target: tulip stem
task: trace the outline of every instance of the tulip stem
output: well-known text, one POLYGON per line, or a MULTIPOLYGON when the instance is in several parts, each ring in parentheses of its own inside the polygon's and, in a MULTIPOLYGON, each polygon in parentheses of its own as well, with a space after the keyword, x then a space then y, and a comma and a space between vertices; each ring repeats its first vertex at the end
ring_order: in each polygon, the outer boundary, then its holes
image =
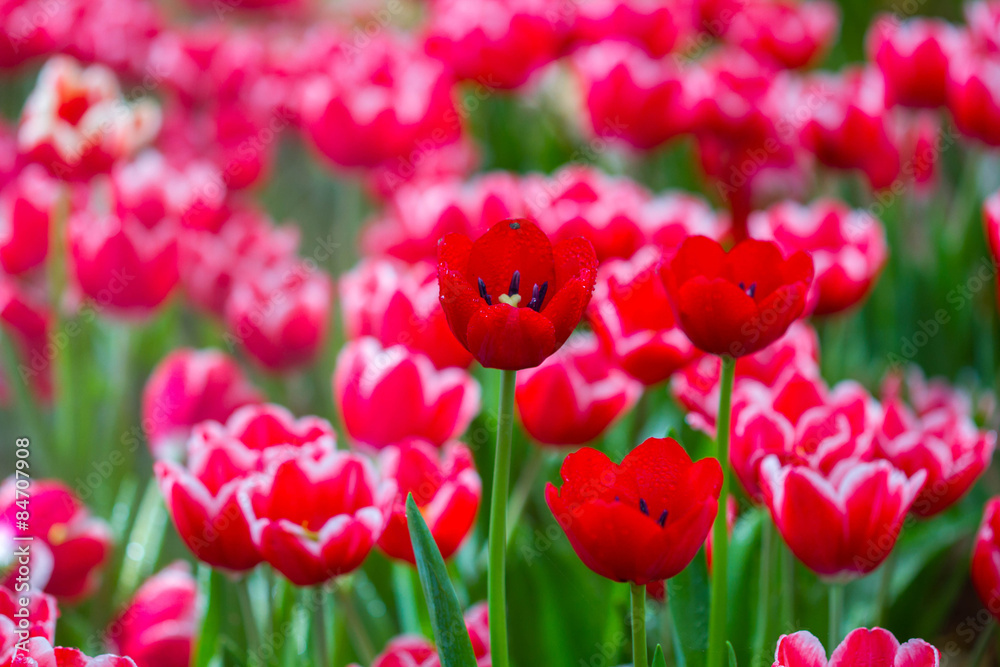
POLYGON ((782 633, 792 633, 795 628, 795 558, 787 546, 781 545, 780 550, 780 558, 782 582, 781 586, 782 595, 780 621, 782 633))
POLYGON ((769 643, 777 639, 773 627, 774 616, 771 612, 772 591, 771 586, 771 575, 777 563, 774 535, 774 527, 770 516, 765 512, 762 518, 758 607, 757 612, 757 632, 753 662, 754 665, 762 665, 768 662, 767 657, 769 643))
POLYGON ((327 637, 328 624, 324 596, 325 589, 321 586, 317 586, 314 591, 314 598, 312 606, 313 634, 313 645, 317 667, 330 667, 331 663, 329 656, 327 637))
POLYGON ((839 644, 841 639, 840 634, 840 629, 842 625, 845 592, 843 583, 832 583, 829 588, 829 625, 828 650, 832 652, 839 644))
POLYGON ((969 660, 966 664, 970 667, 978 667, 982 662, 988 647, 995 632, 997 625, 995 622, 990 622, 982 631, 972 650, 969 660))
POLYGON ((244 576, 241 581, 236 582, 236 591, 247 642, 248 657, 247 664, 253 666, 261 664, 261 647, 260 628, 251 602, 249 588, 249 576, 244 576))
POLYGON ((720 400, 717 421, 717 448, 716 455, 723 472, 723 479, 720 491, 718 509, 713 528, 711 588, 711 604, 709 624, 709 638, 707 667, 724 667, 728 654, 726 642, 727 606, 728 543, 727 514, 729 474, 729 448, 732 393, 735 376, 735 359, 725 355, 721 359, 721 379, 720 400))
POLYGON ((406 634, 417 634, 421 633, 420 617, 416 597, 416 592, 413 580, 411 565, 399 563, 392 563, 392 577, 394 590, 398 608, 398 614, 401 631, 406 634))
POLYGON ((632 626, 633 667, 648 667, 647 640, 646 641, 645 586, 640 584, 630 583, 631 594, 632 614, 631 620, 632 626))
POLYGON ((876 610, 876 615, 873 625, 879 627, 885 627, 888 611, 891 604, 891 587, 894 568, 894 552, 891 552, 881 567, 880 578, 876 610))
POLYGON ((498 414, 497 439, 491 503, 489 543, 488 592, 492 663, 494 667, 509 667, 507 635, 505 569, 507 526, 507 504, 510 470, 516 371, 504 369, 501 373, 501 389, 498 414))

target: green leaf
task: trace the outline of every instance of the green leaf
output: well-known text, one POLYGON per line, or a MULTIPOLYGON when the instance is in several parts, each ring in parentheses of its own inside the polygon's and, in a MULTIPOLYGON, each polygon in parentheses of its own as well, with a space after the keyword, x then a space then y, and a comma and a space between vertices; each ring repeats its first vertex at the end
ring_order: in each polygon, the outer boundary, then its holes
POLYGON ((703 667, 707 659, 709 603, 709 584, 705 557, 703 550, 682 573, 667 581, 667 597, 670 609, 670 616, 674 634, 675 658, 678 667, 703 667))
POLYGON ((475 667, 477 663, 456 594, 449 579, 443 558, 411 494, 407 498, 406 510, 407 520, 420 580, 430 614, 434 637, 437 645, 442 667, 475 667))
POLYGON ((729 667, 737 667, 737 661, 735 651, 731 642, 727 641, 727 645, 729 660, 729 667))
POLYGON ((664 654, 661 646, 657 644, 651 665, 651 667, 666 667, 666 663, 664 654))

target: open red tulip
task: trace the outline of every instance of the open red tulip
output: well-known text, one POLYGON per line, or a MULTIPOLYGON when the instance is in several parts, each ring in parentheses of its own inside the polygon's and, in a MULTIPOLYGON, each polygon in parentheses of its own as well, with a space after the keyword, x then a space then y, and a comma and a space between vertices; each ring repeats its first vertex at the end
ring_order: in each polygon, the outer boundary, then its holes
POLYGON ((718 242, 703 236, 692 236, 682 243, 675 256, 661 266, 661 275, 680 327, 695 346, 708 353, 740 357, 763 349, 782 336, 788 328, 803 312, 807 293, 813 278, 813 264, 810 256, 800 250, 786 259, 776 243, 750 240, 740 243, 727 253, 718 242))
POLYGON ((525 219, 501 221, 474 242, 464 235, 454 233, 446 235, 439 243, 438 270, 441 302, 453 333, 484 367, 514 370, 534 367, 562 346, 582 317, 595 286, 597 263, 596 254, 590 242, 582 238, 564 240, 554 245, 535 224, 525 219))
POLYGON ((550 483, 546 489, 546 501, 579 557, 594 572, 612 580, 643 585, 675 576, 689 564, 705 541, 718 510, 718 500, 723 477, 721 467, 715 458, 692 462, 686 451, 673 439, 649 438, 629 453, 618 466, 604 454, 592 448, 584 448, 568 456, 561 467, 563 485, 559 488, 550 483))
POLYGON ((891 632, 876 627, 871 629, 859 628, 851 631, 833 652, 828 662, 822 643, 808 631, 802 631, 789 635, 784 635, 778 640, 773 667, 854 667, 858 665, 882 665, 886 667, 938 667, 941 656, 935 647, 920 639, 913 639, 901 645, 891 632))

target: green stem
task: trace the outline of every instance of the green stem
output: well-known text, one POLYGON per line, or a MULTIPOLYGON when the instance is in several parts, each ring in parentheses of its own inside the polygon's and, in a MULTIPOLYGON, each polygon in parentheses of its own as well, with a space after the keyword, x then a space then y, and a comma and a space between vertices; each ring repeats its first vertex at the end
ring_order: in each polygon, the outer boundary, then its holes
POLYGON ((493 667, 509 667, 509 655, 507 637, 505 571, 507 525, 507 505, 510 470, 516 371, 503 370, 501 374, 501 391, 498 414, 497 439, 493 480, 489 535, 488 596, 492 661, 493 667))
POLYGON ((546 452, 541 446, 533 446, 526 462, 521 471, 508 504, 508 515, 506 539, 509 541, 512 537, 529 498, 535 482, 543 467, 546 459, 546 452))
POLYGON ((247 664, 253 666, 261 664, 261 641, 259 625, 251 603, 249 591, 249 576, 244 576, 241 581, 236 583, 237 595, 245 633, 247 640, 247 664))
POLYGON ((728 553, 727 507, 729 476, 729 446, 732 390, 735 376, 735 359, 727 356, 722 357, 720 402, 717 420, 717 447, 716 456, 722 468, 723 479, 719 497, 719 505, 713 528, 713 543, 711 583, 711 604, 709 624, 709 639, 707 667, 724 667, 728 654, 726 642, 728 553))
POLYGON ((218 639, 222 623, 222 605, 226 596, 226 578, 220 571, 203 566, 199 579, 200 587, 206 599, 205 611, 201 621, 201 629, 197 637, 194 663, 195 667, 207 667, 218 652, 218 639))
POLYGON ((362 619, 355 607, 352 592, 342 587, 337 587, 334 592, 342 614, 345 618, 353 645, 363 664, 371 664, 376 656, 373 644, 362 619))
POLYGON ((794 632, 795 626, 795 559, 789 548, 783 545, 781 549, 782 589, 781 624, 781 631, 785 633, 794 632))
POLYGON ((410 634, 420 634, 420 619, 416 597, 416 592, 412 575, 412 568, 408 564, 398 563, 392 563, 392 578, 394 591, 397 602, 400 628, 403 633, 410 634))
POLYGON ((978 667, 981 663, 997 627, 996 623, 990 622, 988 626, 983 630, 980 636, 977 640, 970 655, 969 661, 966 663, 970 667, 978 667))
POLYGON ((317 667, 330 667, 331 663, 329 657, 329 652, 327 642, 327 627, 326 612, 322 585, 315 588, 315 597, 312 611, 313 627, 313 645, 317 667))
POLYGON ((648 667, 648 661, 646 633, 645 598, 645 586, 630 582, 632 610, 632 633, 633 667, 648 667))
POLYGON ((892 552, 881 567, 879 587, 877 600, 876 615, 873 626, 884 627, 888 614, 889 607, 891 603, 891 586, 894 569, 894 552, 892 552))
POLYGON ((116 590, 116 600, 120 604, 129 598, 143 580, 152 573, 160 557, 167 521, 167 513, 159 487, 155 478, 151 478, 147 485, 132 525, 116 590))
POLYGON ((841 639, 840 632, 842 625, 844 605, 844 585, 840 583, 835 583, 830 585, 829 590, 829 612, 828 641, 827 648, 831 653, 839 644, 841 639))
POLYGON ((776 553, 774 535, 774 527, 769 514, 762 517, 759 589, 757 615, 757 632, 754 655, 754 664, 765 664, 767 660, 768 649, 769 643, 776 640, 774 628, 774 616, 771 612, 772 591, 771 586, 771 574, 776 564, 776 553))

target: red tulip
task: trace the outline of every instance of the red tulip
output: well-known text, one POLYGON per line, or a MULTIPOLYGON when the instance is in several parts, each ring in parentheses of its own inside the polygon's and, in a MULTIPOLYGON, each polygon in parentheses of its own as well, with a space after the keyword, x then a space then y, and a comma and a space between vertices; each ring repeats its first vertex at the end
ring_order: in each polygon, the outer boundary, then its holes
POLYGON ((294 262, 299 241, 299 229, 291 225, 277 227, 262 213, 253 210, 237 211, 215 233, 208 230, 185 228, 180 231, 179 248, 180 280, 186 295, 197 307, 218 317, 224 317, 226 303, 235 285, 247 282, 262 274, 271 273, 294 262))
POLYGON ((0 266, 7 274, 14 275, 23 273, 41 264, 48 253, 50 224, 58 193, 58 187, 42 168, 36 165, 29 165, 10 183, 0 191, 0 266))
POLYGON ((439 301, 435 266, 430 261, 409 265, 389 259, 367 259, 339 279, 340 303, 345 332, 348 340, 371 335, 385 347, 401 345, 427 356, 439 369, 454 366, 466 368, 472 361, 472 357, 452 334, 439 301))
POLYGON ((179 225, 171 218, 158 220, 151 226, 132 216, 120 218, 116 215, 98 214, 90 210, 80 210, 70 218, 68 231, 73 275, 83 294, 93 300, 99 308, 117 316, 130 318, 147 317, 171 295, 179 280, 177 234, 179 225))
POLYGON ((989 466, 996 446, 996 431, 979 431, 974 421, 970 407, 948 386, 944 395, 936 391, 931 395, 920 376, 911 376, 912 408, 904 403, 894 380, 890 382, 884 398, 885 417, 877 436, 880 455, 910 476, 922 470, 926 473, 926 481, 913 506, 913 512, 922 517, 934 516, 947 509, 961 499, 989 466))
POLYGON ((164 569, 149 579, 138 589, 128 605, 108 627, 106 634, 111 649, 134 660, 138 667, 189 667, 198 625, 198 588, 187 563, 179 562, 164 569))
POLYGON ((454 334, 482 365, 488 368, 515 370, 537 366, 561 346, 579 322, 594 290, 597 261, 592 245, 584 238, 567 239, 554 245, 534 223, 520 219, 499 222, 474 242, 460 234, 449 234, 440 241, 438 271, 442 304, 454 334))
POLYGON ((582 166, 569 166, 548 177, 529 177, 523 185, 529 214, 552 240, 556 242, 577 237, 587 238, 593 244, 599 261, 603 262, 612 258, 630 258, 646 241, 641 225, 640 216, 651 195, 644 187, 628 179, 609 177, 594 169, 582 166))
POLYGON ((662 266, 661 274, 679 326, 696 347, 711 354, 739 357, 761 350, 777 340, 803 312, 806 296, 813 277, 812 259, 800 250, 786 259, 776 244, 762 241, 744 241, 727 253, 719 243, 706 237, 696 236, 685 240, 672 260, 662 266))
POLYGON ((773 667, 854 667, 860 665, 882 665, 886 667, 938 667, 940 663, 940 653, 935 647, 920 639, 912 639, 901 645, 889 631, 877 627, 870 629, 860 628, 853 630, 833 652, 828 662, 824 647, 818 639, 807 631, 800 631, 790 635, 782 635, 777 644, 773 667))
POLYGON ((464 432, 480 409, 480 387, 464 370, 453 368, 438 370, 426 356, 408 350, 399 344, 385 349, 374 338, 366 337, 348 343, 339 353, 333 379, 333 393, 347 432, 355 440, 375 448, 387 446, 408 437, 420 437, 438 446, 464 432), (392 414, 392 419, 385 419, 386 414, 392 414))
MULTIPOLYGON (((33 593, 17 592, 5 586, 0 586, 0 637, 4 637, 14 630, 14 626, 21 626, 21 621, 24 617, 22 609, 22 600, 27 599, 27 631, 29 637, 41 637, 50 642, 54 641, 56 624, 60 612, 54 597, 44 593, 33 593)), ((0 665, 4 664, 4 646, 0 643, 0 665)), ((25 627, 17 627, 23 632, 25 627)))
POLYGON ((922 470, 909 477, 886 461, 865 462, 850 459, 839 462, 828 475, 801 465, 782 465, 777 456, 769 455, 760 464, 760 480, 766 504, 783 539, 797 558, 820 576, 831 579, 849 579, 870 573, 888 557, 898 538, 905 517, 923 486, 926 474, 922 470))
POLYGON ((60 351, 50 339, 51 327, 51 316, 46 306, 19 284, 0 274, 0 329, 12 342, 20 362, 17 368, 3 370, 10 375, 8 382, 26 382, 38 399, 46 403, 52 396, 52 361, 60 351))
POLYGON ((143 426, 154 456, 173 458, 172 454, 180 451, 195 425, 206 420, 225 422, 238 407, 261 402, 261 395, 250 383, 236 362, 221 351, 211 349, 199 350, 181 348, 172 352, 157 365, 146 384, 142 397, 143 426))
POLYGON ((439 239, 449 233, 460 233, 474 238, 479 236, 499 221, 527 214, 519 179, 515 176, 505 172, 493 172, 467 180, 451 179, 429 184, 422 183, 400 187, 388 203, 387 212, 367 226, 362 235, 362 246, 365 253, 392 256, 411 263, 436 259, 439 239))
POLYGON ((1000 63, 997 59, 983 56, 960 49, 951 60, 949 69, 948 94, 948 107, 956 126, 962 134, 980 141, 990 146, 1000 146, 1000 63))
POLYGON ((92 65, 83 70, 72 58, 58 56, 48 61, 40 73, 37 85, 25 103, 18 133, 18 148, 29 160, 43 165, 55 176, 68 180, 86 180, 96 174, 108 172, 114 163, 132 154, 153 138, 159 129, 160 116, 158 107, 147 99, 130 105, 123 97, 113 73, 101 65, 92 65))
POLYGON ((819 60, 829 48, 836 37, 839 27, 840 18, 837 4, 823 0, 800 2, 794 0, 759 0, 744 4, 742 10, 734 14, 724 36, 726 41, 732 43, 765 60, 772 61, 782 67, 792 69, 805 67, 819 60))
POLYGON ((987 502, 979 529, 975 539, 972 558, 971 572, 973 583, 982 602, 993 616, 1000 621, 1000 497, 995 497, 987 502))
POLYGON ((672 439, 649 438, 629 453, 619 466, 611 462, 606 455, 591 448, 584 448, 566 458, 560 471, 564 484, 559 488, 550 483, 546 486, 546 501, 582 562, 598 574, 616 581, 644 584, 673 577, 687 566, 704 543, 718 509, 718 498, 722 482, 722 468, 715 459, 704 459, 694 463, 680 445, 672 439))
POLYGON ((668 55, 678 46, 683 46, 682 38, 692 39, 695 28, 694 7, 682 2, 669 5, 644 2, 640 0, 601 0, 583 3, 577 6, 572 28, 571 39, 574 44, 595 44, 611 40, 629 41, 641 47, 652 57, 661 58, 668 55))
POLYGON ((594 296, 587 311, 589 321, 607 353, 617 361, 626 372, 647 386, 658 384, 695 359, 699 353, 685 335, 677 326, 663 282, 659 278, 658 269, 661 253, 654 246, 646 246, 627 261, 620 260, 609 262, 601 267, 594 296))
MULTIPOLYGON (((56 481, 35 479, 30 484, 30 519, 27 530, 16 522, 17 513, 24 510, 16 503, 24 497, 17 493, 15 479, 10 476, 0 487, 0 528, 6 527, 17 535, 34 537, 31 548, 33 565, 31 574, 33 590, 40 590, 57 598, 75 601, 87 596, 98 587, 101 570, 111 554, 112 542, 110 530, 104 521, 90 515, 88 510, 70 489, 56 481)), ((10 572, 3 584, 13 589, 17 572, 10 572)))
POLYGON ((352 571, 361 565, 384 530, 396 491, 394 481, 380 481, 376 472, 368 460, 356 454, 340 451, 328 451, 319 459, 293 458, 282 461, 261 476, 253 477, 239 493, 239 504, 249 522, 254 545, 264 559, 297 586, 313 586, 352 571))
POLYGON ((474 81, 488 90, 515 88, 526 82, 531 74, 557 57, 563 41, 564 28, 559 22, 561 6, 552 0, 479 0, 472 4, 466 0, 437 0, 433 5, 425 36, 425 48, 428 53, 444 61, 462 79, 474 81))
POLYGON ((871 289, 887 258, 887 247, 884 226, 866 210, 851 210, 839 200, 820 200, 806 207, 794 202, 782 202, 765 211, 751 215, 749 228, 752 238, 775 241, 784 253, 789 254, 802 249, 812 257, 815 269, 813 285, 808 298, 807 310, 819 314, 828 314, 842 311, 862 301, 871 289))
POLYGON ((605 41, 577 52, 572 59, 572 65, 583 93, 591 131, 600 141, 623 142, 642 150, 652 149, 690 129, 691 121, 685 97, 686 73, 668 59, 654 60, 636 46, 625 42, 605 41))
POLYGON ((284 372, 310 363, 319 353, 326 339, 333 292, 332 282, 327 274, 305 264, 301 265, 286 263, 235 284, 226 303, 227 338, 231 342, 238 342, 260 366, 272 372, 284 372))
POLYGON ((372 167, 398 160, 417 162, 428 147, 439 147, 456 141, 461 133, 461 123, 452 98, 452 79, 444 65, 420 52, 417 47, 401 39, 383 34, 377 36, 361 49, 348 44, 330 57, 327 71, 304 84, 302 108, 303 125, 318 150, 333 163, 345 167, 372 167))
POLYGON ((0 667, 137 667, 132 658, 110 655, 103 655, 91 658, 74 648, 53 647, 49 641, 40 637, 31 638, 27 642, 27 650, 14 653, 16 637, 0 635, 0 667))
POLYGON ((901 22, 897 16, 880 16, 870 27, 866 38, 868 58, 877 65, 885 77, 887 105, 893 106, 897 104, 914 107, 937 108, 946 104, 949 60, 960 46, 963 36, 958 28, 942 20, 916 17, 901 22))
POLYGON ((198 559, 213 566, 235 571, 250 570, 262 560, 251 539, 249 523, 236 497, 250 477, 277 462, 291 458, 318 460, 336 449, 333 429, 328 422, 314 417, 308 417, 297 420, 285 409, 274 405, 246 406, 236 411, 224 425, 214 422, 205 422, 195 427, 187 446, 187 461, 183 466, 173 461, 157 461, 154 469, 170 515, 183 541, 198 559))
MULTIPOLYGON (((789 373, 796 372, 811 377, 819 377, 818 340, 816 332, 808 325, 800 321, 791 325, 785 335, 768 348, 738 359, 736 364, 735 393, 739 396, 745 383, 754 381, 772 388, 789 373)), ((687 420, 693 425, 709 433, 714 433, 719 401, 721 362, 716 356, 704 356, 673 376, 671 383, 671 392, 674 397, 688 413, 687 420)))
MULTIPOLYGON (((389 641, 385 649, 372 662, 371 667, 440 667, 440 661, 433 644, 422 636, 402 635, 389 641)), ((489 640, 488 613, 487 603, 481 602, 468 609, 464 616, 465 624, 472 644, 478 667, 490 667, 491 663, 489 640)), ((357 664, 349 667, 359 667, 357 664)))
POLYGON ((576 334, 570 338, 566 345, 536 368, 518 374, 515 399, 524 429, 538 443, 548 445, 580 445, 598 438, 618 419, 627 413, 635 404, 642 392, 642 386, 615 365, 599 347, 594 334, 576 334))
POLYGON ((407 495, 412 495, 443 557, 447 559, 456 552, 473 527, 481 498, 481 480, 476 470, 471 452, 463 443, 449 442, 440 451, 431 444, 413 439, 403 441, 397 446, 390 446, 380 451, 378 460, 380 470, 386 479, 396 481, 397 492, 385 530, 378 542, 379 548, 392 558, 415 564, 406 514, 407 495))

